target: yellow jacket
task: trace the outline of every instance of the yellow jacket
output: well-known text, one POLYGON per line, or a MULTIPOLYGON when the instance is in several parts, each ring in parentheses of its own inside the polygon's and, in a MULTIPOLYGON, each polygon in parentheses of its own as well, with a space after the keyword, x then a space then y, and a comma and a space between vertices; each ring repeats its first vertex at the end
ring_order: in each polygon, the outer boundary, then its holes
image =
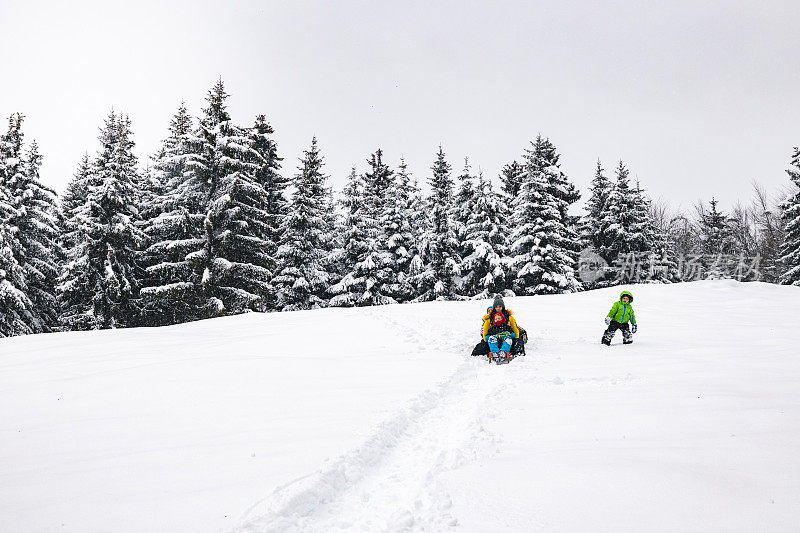
MULTIPOLYGON (((508 316, 508 324, 516 336, 516 338, 520 338, 520 333, 514 317, 513 318, 513 313, 510 309, 506 309, 508 316)), ((482 332, 483 340, 485 341, 488 332, 491 326, 490 319, 490 313, 486 313, 483 318, 483 327, 482 332)))

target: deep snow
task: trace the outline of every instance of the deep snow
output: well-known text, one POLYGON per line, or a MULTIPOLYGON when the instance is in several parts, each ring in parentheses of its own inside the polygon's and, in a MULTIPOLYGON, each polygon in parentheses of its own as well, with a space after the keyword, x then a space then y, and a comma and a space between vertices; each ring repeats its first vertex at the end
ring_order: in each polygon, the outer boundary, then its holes
POLYGON ((797 531, 800 509, 800 288, 754 283, 708 281, 685 284, 632 286, 568 295, 507 299, 529 337, 528 356, 499 367, 469 356, 488 301, 452 302, 231 317, 165 328, 41 335, 0 340, 0 531, 333 531, 337 530, 578 531, 797 531), (640 329, 632 346, 600 346, 604 316, 623 288, 631 289, 640 329))

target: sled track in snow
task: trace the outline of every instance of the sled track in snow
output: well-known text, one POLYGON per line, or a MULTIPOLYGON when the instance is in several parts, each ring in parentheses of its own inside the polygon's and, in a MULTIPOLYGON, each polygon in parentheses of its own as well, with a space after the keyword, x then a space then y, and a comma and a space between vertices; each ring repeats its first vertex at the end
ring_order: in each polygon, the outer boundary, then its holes
POLYGON ((484 428, 483 421, 498 414, 502 398, 513 385, 507 382, 506 372, 497 372, 481 358, 469 358, 446 380, 416 397, 409 405, 391 419, 380 424, 364 443, 343 455, 321 470, 278 488, 268 497, 252 506, 242 517, 237 532, 292 531, 328 531, 353 528, 374 531, 402 531, 431 528, 439 530, 458 525, 457 518, 450 515, 451 500, 437 479, 438 475, 498 451, 498 439, 484 428))

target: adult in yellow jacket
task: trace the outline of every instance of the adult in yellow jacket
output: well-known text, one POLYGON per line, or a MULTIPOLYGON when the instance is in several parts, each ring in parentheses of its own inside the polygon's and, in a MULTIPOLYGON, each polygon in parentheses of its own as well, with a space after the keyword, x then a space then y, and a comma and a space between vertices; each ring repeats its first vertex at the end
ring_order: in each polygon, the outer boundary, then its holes
POLYGON ((492 306, 483 317, 482 336, 483 341, 473 350, 473 355, 484 355, 488 354, 492 357, 510 358, 512 350, 517 354, 525 355, 520 338, 520 332, 512 311, 506 308, 502 296, 498 295, 494 299, 492 306))

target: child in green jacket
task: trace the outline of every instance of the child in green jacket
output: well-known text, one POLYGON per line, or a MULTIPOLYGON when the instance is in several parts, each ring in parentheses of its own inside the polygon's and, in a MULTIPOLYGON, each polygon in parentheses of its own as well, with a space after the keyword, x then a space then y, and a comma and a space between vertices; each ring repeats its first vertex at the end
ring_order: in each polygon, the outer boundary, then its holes
POLYGON ((622 330, 623 340, 623 344, 629 344, 633 342, 632 336, 637 330, 636 318, 632 306, 633 297, 631 293, 627 291, 623 291, 620 296, 620 300, 614 303, 604 322, 609 326, 602 337, 601 344, 610 345, 617 329, 622 330))

